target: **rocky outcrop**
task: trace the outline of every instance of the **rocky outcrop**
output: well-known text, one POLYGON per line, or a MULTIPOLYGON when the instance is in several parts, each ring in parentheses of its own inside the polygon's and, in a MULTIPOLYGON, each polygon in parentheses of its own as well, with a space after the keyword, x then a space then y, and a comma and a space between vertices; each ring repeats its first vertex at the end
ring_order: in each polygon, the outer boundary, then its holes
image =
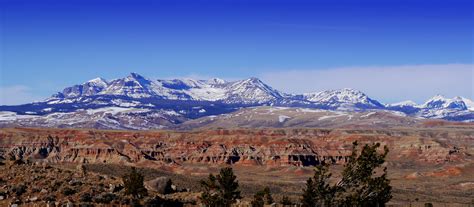
POLYGON ((458 162, 472 159, 474 140, 474 130, 465 130, 461 131, 430 129, 417 130, 413 129, 397 130, 335 130, 313 129, 272 129, 250 130, 243 129, 227 130, 213 130, 189 132, 149 131, 138 132, 134 131, 67 130, 41 129, 17 129, 0 129, 0 156, 14 160, 20 159, 35 162, 108 163, 136 164, 143 163, 177 166, 187 163, 195 163, 245 165, 285 166, 314 166, 322 163, 337 164, 342 164, 346 162, 351 150, 352 142, 357 141, 364 143, 380 142, 384 145, 388 145, 390 150, 389 159, 400 163, 409 162, 429 163, 458 162))
POLYGON ((171 179, 167 177, 159 177, 145 182, 144 184, 147 190, 153 191, 162 194, 164 194, 171 193, 166 191, 170 191, 171 187, 171 179))

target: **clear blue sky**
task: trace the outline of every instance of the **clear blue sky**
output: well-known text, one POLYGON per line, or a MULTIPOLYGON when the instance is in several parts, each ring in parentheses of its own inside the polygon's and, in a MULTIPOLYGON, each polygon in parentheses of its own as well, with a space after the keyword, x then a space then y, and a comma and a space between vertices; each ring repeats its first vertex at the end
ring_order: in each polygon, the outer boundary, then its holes
MULTIPOLYGON (((158 78, 191 76, 233 78, 243 78, 253 76, 267 78, 270 83, 275 82, 269 74, 294 70, 301 71, 331 70, 331 68, 464 64, 472 70, 473 54, 473 2, 468 0, 371 0, 341 1, 337 0, 313 1, 281 1, 237 0, 205 1, 87 0, 0 0, 1 24, 0 32, 1 38, 1 75, 0 86, 4 90, 19 87, 32 98, 44 98, 66 86, 82 82, 100 76, 108 79, 122 77, 133 71, 149 77, 158 78)), ((456 93, 473 98, 472 80, 461 84, 470 89, 456 93)), ((321 89, 329 86, 313 86, 309 84, 307 88, 296 89, 288 92, 304 92, 321 89)), ((389 102, 406 98, 421 100, 427 97, 376 97, 389 102)), ((430 97, 439 91, 425 91, 430 97)), ((285 92, 285 84, 278 87, 285 92)), ((6 92, 1 91, 5 100, 6 92)), ((341 84, 341 87, 353 86, 341 84)))

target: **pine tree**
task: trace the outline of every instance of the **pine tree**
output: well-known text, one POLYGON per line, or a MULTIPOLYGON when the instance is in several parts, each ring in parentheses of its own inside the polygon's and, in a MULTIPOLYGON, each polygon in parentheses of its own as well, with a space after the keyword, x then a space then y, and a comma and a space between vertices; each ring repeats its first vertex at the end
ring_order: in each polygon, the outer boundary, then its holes
POLYGON ((308 178, 307 182, 306 183, 306 187, 303 191, 302 200, 301 198, 302 207, 314 207, 316 204, 316 200, 315 196, 316 192, 314 183, 312 178, 308 178))
POLYGON ((201 197, 202 202, 207 206, 212 207, 216 206, 221 207, 228 207, 238 199, 241 198, 240 194, 238 180, 237 182, 236 177, 233 172, 232 168, 228 167, 226 168, 222 168, 219 175, 215 176, 211 174, 209 175, 208 180, 201 180, 201 186, 205 189, 201 197))
POLYGON ((383 168, 380 176, 376 176, 376 170, 380 168, 385 161, 385 158, 388 153, 388 149, 385 145, 383 154, 376 151, 380 147, 379 143, 368 145, 366 144, 362 149, 359 156, 357 152, 358 143, 354 141, 352 153, 347 164, 346 164, 342 173, 342 179, 337 185, 337 197, 339 205, 352 206, 382 206, 392 198, 391 191, 390 181, 387 177, 387 167, 383 168))
POLYGON ((314 186, 315 192, 315 197, 317 201, 317 203, 324 207, 331 206, 333 205, 333 201, 335 193, 335 187, 331 187, 329 183, 329 180, 332 175, 329 171, 329 166, 327 165, 321 165, 316 167, 315 173, 313 178, 315 187, 314 186))
POLYGON ((125 190, 125 194, 130 195, 131 195, 135 198, 140 198, 147 195, 147 191, 143 184, 144 179, 143 175, 137 171, 135 167, 132 167, 129 173, 123 176, 123 181, 125 190))
POLYGON ((325 207, 330 206, 383 206, 392 198, 391 191, 390 181, 387 177, 387 169, 386 167, 378 171, 382 166, 388 153, 388 148, 384 147, 384 153, 378 153, 377 150, 381 145, 378 143, 364 146, 358 155, 357 148, 358 144, 354 141, 351 155, 348 161, 344 167, 342 174, 342 178, 336 185, 330 185, 329 181, 331 177, 331 173, 329 173, 329 167, 326 165, 317 166, 313 177, 308 179, 301 201, 304 206, 308 207, 321 206, 325 207), (377 172, 380 174, 378 177, 377 172))
POLYGON ((218 193, 219 188, 216 182, 216 178, 214 175, 210 174, 207 180, 201 180, 201 185, 203 188, 203 192, 201 196, 201 200, 204 205, 209 207, 213 207, 222 206, 223 202, 218 193))

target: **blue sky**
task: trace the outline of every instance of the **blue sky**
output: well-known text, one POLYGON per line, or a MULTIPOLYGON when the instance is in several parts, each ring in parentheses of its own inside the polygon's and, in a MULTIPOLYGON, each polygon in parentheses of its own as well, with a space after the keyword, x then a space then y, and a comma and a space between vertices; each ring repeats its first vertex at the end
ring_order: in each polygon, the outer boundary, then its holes
POLYGON ((461 95, 473 99, 473 50, 474 46, 473 35, 474 22, 472 1, 464 0, 439 1, 401 0, 378 0, 344 1, 340 0, 308 1, 256 1, 235 0, 209 1, 81 0, 0 0, 1 24, 0 63, 0 104, 11 104, 43 99, 67 86, 83 82, 99 76, 108 79, 122 77, 133 71, 148 77, 159 78, 182 77, 217 77, 232 79, 251 77, 259 77, 282 91, 297 93, 347 87, 358 88, 374 98, 386 102, 392 102, 410 99, 420 102, 429 97, 439 93, 449 96, 461 95), (391 74, 415 75, 402 84, 403 79, 393 79, 391 74), (300 73, 304 78, 283 78, 292 77, 300 73))

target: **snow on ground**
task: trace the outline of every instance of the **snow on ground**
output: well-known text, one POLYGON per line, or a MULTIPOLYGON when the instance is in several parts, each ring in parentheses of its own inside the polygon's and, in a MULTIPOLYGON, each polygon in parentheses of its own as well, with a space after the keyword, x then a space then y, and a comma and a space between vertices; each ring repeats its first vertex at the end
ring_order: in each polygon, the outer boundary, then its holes
POLYGON ((117 113, 132 112, 147 112, 151 110, 147 109, 140 109, 130 108, 112 107, 107 107, 103 108, 95 109, 90 109, 86 110, 86 113, 90 115, 98 113, 108 113, 114 115, 119 114, 117 113))
POLYGON ((323 116, 318 118, 319 121, 331 118, 336 118, 342 116, 346 116, 349 114, 342 112, 334 112, 332 113, 336 115, 329 115, 323 116))
POLYGON ((122 107, 132 107, 136 106, 140 104, 140 102, 136 101, 124 101, 120 99, 115 99, 111 101, 113 102, 112 103, 122 107))
POLYGON ((283 115, 279 115, 279 117, 278 118, 280 123, 287 121, 286 120, 291 118, 291 117, 283 115))
POLYGON ((40 116, 28 115, 18 115, 18 114, 14 112, 4 111, 0 111, 0 121, 14 121, 19 119, 23 119, 39 117, 40 116))
POLYGON ((53 104, 68 103, 72 103, 75 101, 71 99, 60 99, 56 100, 48 101, 47 104, 53 104))
POLYGON ((368 113, 359 117, 363 118, 367 118, 371 116, 372 115, 376 114, 376 112, 370 112, 368 113))
POLYGON ((296 109, 296 112, 311 113, 327 112, 327 110, 315 109, 303 108, 300 108, 296 109))
POLYGON ((270 114, 277 111, 286 110, 291 108, 288 107, 271 107, 267 108, 267 113, 270 114))
POLYGON ((44 112, 50 112, 54 109, 52 108, 46 108, 41 110, 44 112))
POLYGON ((396 111, 387 110, 386 112, 388 112, 392 114, 397 116, 406 117, 407 115, 406 114, 402 112, 396 111))

